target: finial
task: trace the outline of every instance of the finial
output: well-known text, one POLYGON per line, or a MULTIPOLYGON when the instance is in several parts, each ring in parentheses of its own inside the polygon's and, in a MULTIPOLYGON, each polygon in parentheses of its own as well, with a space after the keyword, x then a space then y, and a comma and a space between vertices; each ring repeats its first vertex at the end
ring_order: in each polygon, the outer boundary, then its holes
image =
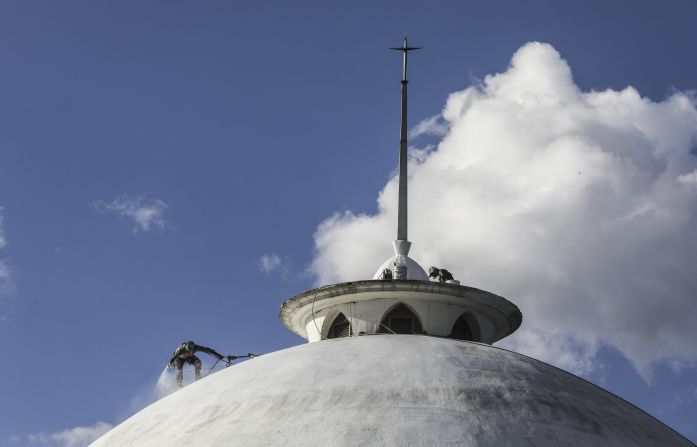
POLYGON ((410 51, 421 49, 421 47, 409 47, 407 40, 407 34, 405 33, 402 47, 393 47, 389 49, 403 52, 403 75, 402 82, 403 84, 408 82, 406 78, 407 64, 407 52, 410 51))

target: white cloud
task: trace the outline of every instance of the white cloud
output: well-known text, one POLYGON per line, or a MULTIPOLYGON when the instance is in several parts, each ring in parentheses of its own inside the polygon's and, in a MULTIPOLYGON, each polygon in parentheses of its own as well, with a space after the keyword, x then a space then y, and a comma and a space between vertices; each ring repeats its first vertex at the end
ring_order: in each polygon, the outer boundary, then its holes
MULTIPOLYGON (((445 266, 463 283, 501 294, 519 305, 525 317, 521 329, 501 344, 579 373, 591 370, 598 347, 606 344, 623 353, 647 379, 654 365, 664 361, 678 368, 697 362, 697 274, 697 187, 697 158, 689 152, 697 139, 697 112, 691 95, 678 92, 658 103, 643 97, 633 88, 584 92, 574 83, 569 66, 549 44, 529 43, 518 50, 506 71, 485 77, 484 82, 450 95, 441 116, 447 123, 448 132, 436 148, 410 164, 410 238, 414 243, 411 255, 423 265, 445 266)), ((320 224, 315 234, 316 255, 311 267, 319 284, 368 278, 391 253, 390 241, 395 237, 397 179, 391 178, 379 195, 376 215, 336 214, 320 224)))
POLYGON ((689 173, 682 175, 678 176, 678 181, 686 186, 697 187, 697 170, 696 170, 689 173))
POLYGON ((96 422, 94 425, 67 429, 56 433, 36 433, 23 436, 14 436, 9 439, 11 443, 17 445, 24 445, 42 447, 85 447, 113 428, 113 425, 103 422, 96 422))
POLYGON ((119 196, 109 203, 102 200, 97 200, 92 204, 96 210, 102 213, 112 213, 130 222, 133 232, 147 232, 156 229, 162 230, 168 227, 168 223, 164 215, 169 206, 161 200, 143 194, 130 197, 124 194, 119 196))
POLYGON ((259 262, 259 268, 265 273, 269 274, 280 267, 281 267, 282 262, 281 258, 278 254, 273 253, 269 254, 265 254, 260 257, 259 262))
POLYGON ((442 136, 446 135, 448 131, 448 127, 440 115, 435 115, 421 121, 409 131, 409 138, 415 138, 421 135, 431 135, 442 136))

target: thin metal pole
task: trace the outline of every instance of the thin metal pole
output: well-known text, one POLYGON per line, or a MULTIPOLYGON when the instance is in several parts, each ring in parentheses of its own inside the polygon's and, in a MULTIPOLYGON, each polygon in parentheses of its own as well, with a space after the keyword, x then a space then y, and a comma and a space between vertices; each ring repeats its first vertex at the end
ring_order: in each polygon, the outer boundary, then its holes
POLYGON ((391 48, 391 50, 403 51, 403 76, 401 82, 401 115, 400 138, 399 173, 398 225, 397 234, 397 240, 408 241, 408 228, 407 223, 408 219, 408 190, 407 183, 408 173, 407 168, 408 164, 407 151, 408 146, 407 133, 408 128, 407 99, 407 52, 418 49, 418 47, 409 47, 407 41, 407 37, 405 34, 402 48, 391 48))

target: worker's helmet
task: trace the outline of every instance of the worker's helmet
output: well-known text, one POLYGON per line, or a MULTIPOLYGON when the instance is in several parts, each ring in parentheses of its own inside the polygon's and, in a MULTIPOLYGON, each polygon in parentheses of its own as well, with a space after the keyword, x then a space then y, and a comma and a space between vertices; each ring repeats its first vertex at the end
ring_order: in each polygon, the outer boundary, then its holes
POLYGON ((189 352, 193 352, 195 347, 195 343, 192 341, 188 341, 184 343, 184 348, 189 352))

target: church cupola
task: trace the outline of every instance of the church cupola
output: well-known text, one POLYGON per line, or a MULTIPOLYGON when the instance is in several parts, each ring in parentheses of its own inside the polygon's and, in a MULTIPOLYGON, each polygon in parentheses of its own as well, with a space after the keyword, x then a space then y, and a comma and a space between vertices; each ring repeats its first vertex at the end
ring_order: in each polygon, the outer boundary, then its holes
POLYGON ((405 36, 403 46, 391 49, 403 52, 403 74, 401 82, 401 112, 397 238, 392 243, 394 254, 379 267, 371 279, 325 286, 298 294, 281 305, 280 319, 290 330, 312 342, 328 339, 377 334, 407 334, 436 336, 491 344, 514 332, 522 323, 522 315, 515 305, 501 297, 485 291, 460 285, 458 281, 446 280, 441 274, 441 281, 431 281, 425 270, 414 260, 408 256, 411 246, 407 238, 407 206, 408 202, 407 175, 407 54, 418 47, 409 47, 405 36))

